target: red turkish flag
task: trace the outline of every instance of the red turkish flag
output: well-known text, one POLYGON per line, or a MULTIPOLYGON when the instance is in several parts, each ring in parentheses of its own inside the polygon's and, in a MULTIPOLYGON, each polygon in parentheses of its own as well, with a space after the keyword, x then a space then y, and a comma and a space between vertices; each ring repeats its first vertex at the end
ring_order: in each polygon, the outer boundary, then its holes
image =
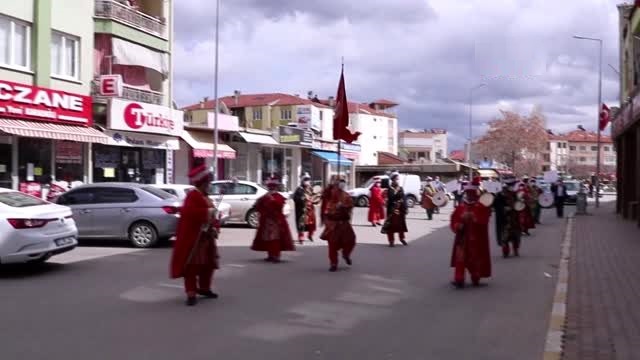
POLYGON ((357 139, 361 133, 360 132, 352 133, 348 127, 349 125, 349 112, 344 79, 344 68, 342 68, 338 90, 336 98, 335 111, 333 122, 333 140, 343 140, 348 143, 351 143, 357 139))
POLYGON ((603 131, 607 126, 610 120, 610 110, 607 105, 603 103, 602 108, 600 114, 599 125, 600 131, 603 131))

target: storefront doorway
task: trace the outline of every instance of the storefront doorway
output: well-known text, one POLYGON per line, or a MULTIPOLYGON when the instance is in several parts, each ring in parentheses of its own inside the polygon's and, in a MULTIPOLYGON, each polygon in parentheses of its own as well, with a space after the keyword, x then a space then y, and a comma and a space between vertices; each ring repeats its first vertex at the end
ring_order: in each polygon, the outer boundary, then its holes
POLYGON ((94 178, 96 182, 128 182, 150 184, 160 184, 165 183, 165 174, 166 150, 158 149, 132 148, 96 144, 94 147, 94 178))
POLYGON ((5 188, 12 188, 12 152, 11 137, 6 137, 0 136, 0 187, 5 188))

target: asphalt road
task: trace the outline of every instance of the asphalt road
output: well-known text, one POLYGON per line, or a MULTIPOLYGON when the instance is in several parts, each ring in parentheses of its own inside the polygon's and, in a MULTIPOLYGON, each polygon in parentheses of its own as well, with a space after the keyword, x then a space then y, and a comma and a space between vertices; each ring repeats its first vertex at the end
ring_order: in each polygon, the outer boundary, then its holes
POLYGON ((247 249, 253 235, 253 230, 236 227, 223 229, 221 244, 222 269, 217 272, 215 286, 222 298, 215 300, 204 300, 194 307, 185 307, 181 282, 167 279, 169 247, 138 251, 109 244, 80 248, 41 267, 0 267, 0 354, 2 359, 140 359, 159 360, 190 359, 283 359, 345 360, 358 359, 444 359, 539 360, 542 356, 554 288, 564 221, 555 218, 552 210, 544 211, 543 224, 524 240, 521 258, 502 259, 496 245, 492 242, 494 275, 483 288, 453 289, 449 283, 453 274, 449 266, 452 236, 448 226, 449 208, 429 223, 423 213, 416 208, 409 216, 410 246, 389 248, 378 229, 366 225, 365 209, 358 209, 354 217, 359 243, 353 256, 354 267, 329 274, 325 243, 321 241, 299 247, 297 252, 286 254, 283 264, 265 264, 261 259, 265 256, 247 249))

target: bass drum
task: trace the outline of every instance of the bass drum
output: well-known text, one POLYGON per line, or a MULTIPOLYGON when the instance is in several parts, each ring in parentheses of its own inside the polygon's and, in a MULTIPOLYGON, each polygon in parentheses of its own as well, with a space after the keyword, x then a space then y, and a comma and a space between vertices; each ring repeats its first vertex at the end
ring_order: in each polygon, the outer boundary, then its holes
POLYGON ((479 202, 486 207, 491 207, 493 203, 495 198, 494 194, 493 194, 489 192, 486 192, 482 194, 479 199, 479 202))
POLYGON ((526 206, 524 202, 522 201, 516 201, 514 207, 515 210, 519 212, 525 210, 526 206))
POLYGON ((549 208, 553 206, 554 202, 554 196, 550 193, 547 192, 540 195, 539 194, 538 201, 539 205, 544 208, 549 208))
POLYGON ((447 205, 448 201, 448 196, 443 192, 436 192, 438 193, 434 194, 432 199, 435 206, 439 207, 443 207, 447 205))

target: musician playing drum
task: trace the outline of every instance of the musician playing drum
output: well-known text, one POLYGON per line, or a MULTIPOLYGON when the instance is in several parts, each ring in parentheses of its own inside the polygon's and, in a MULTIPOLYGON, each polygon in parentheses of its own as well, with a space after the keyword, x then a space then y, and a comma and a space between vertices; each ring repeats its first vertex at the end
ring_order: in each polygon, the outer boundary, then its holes
POLYGON ((300 244, 303 244, 305 231, 308 235, 308 240, 313 243, 313 235, 317 228, 316 223, 315 205, 319 204, 320 202, 319 194, 314 194, 311 184, 311 178, 308 174, 304 174, 301 180, 301 185, 295 190, 293 198, 295 207, 296 225, 298 233, 298 240, 300 244))
POLYGON ((541 206, 538 200, 540 196, 543 192, 541 188, 537 186, 536 180, 532 178, 529 182, 530 203, 529 204, 535 224, 541 224, 540 220, 541 214, 541 206))
POLYGON ((519 252, 521 237, 520 216, 516 206, 517 202, 519 201, 516 193, 514 187, 516 180, 513 178, 506 181, 502 191, 496 197, 494 203, 494 207, 496 215, 496 237, 498 244, 502 249, 503 257, 506 258, 510 256, 512 249, 515 256, 519 256, 519 252))
POLYGON ((407 208, 404 191, 402 187, 399 183, 400 176, 397 172, 390 176, 391 183, 387 193, 387 217, 382 229, 382 233, 386 233, 390 247, 395 247, 394 233, 398 233, 400 242, 407 247, 408 244, 405 240, 405 233, 408 232, 406 222, 407 208))
POLYGON ((455 235, 451 258, 451 266, 455 269, 452 284, 459 289, 465 286, 465 270, 469 272, 474 286, 480 286, 480 278, 487 278, 491 276, 491 261, 488 228, 492 209, 479 203, 479 189, 480 179, 476 178, 464 188, 465 195, 462 203, 456 207, 451 217, 451 228, 455 235))

